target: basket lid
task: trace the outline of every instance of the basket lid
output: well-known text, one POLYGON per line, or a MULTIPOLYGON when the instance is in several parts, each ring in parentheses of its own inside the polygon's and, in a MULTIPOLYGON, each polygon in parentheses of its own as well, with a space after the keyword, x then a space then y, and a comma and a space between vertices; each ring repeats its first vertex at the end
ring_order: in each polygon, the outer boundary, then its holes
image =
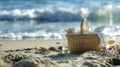
MULTIPOLYGON (((96 35, 98 33, 92 32, 84 32, 82 35, 96 35)), ((69 35, 67 36, 71 35, 75 36, 76 35, 80 35, 82 34, 76 33, 70 33, 66 35, 69 35)))

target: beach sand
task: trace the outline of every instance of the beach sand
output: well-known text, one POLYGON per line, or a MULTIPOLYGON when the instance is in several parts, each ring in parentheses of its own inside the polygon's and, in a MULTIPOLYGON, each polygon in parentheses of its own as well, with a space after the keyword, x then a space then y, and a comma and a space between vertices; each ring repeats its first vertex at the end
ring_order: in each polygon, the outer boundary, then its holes
POLYGON ((2 46, 1 50, 11 50, 16 49, 27 48, 40 47, 40 46, 43 47, 47 47, 47 48, 51 46, 55 46, 65 44, 67 44, 67 41, 65 40, 0 40, 0 43, 2 46))
POLYGON ((120 67, 120 65, 118 65, 120 60, 118 59, 113 63, 110 62, 114 59, 105 54, 105 52, 99 52, 91 51, 80 54, 75 54, 63 53, 60 47, 62 46, 60 45, 67 44, 67 40, 1 40, 0 43, 0 67, 67 67, 65 66, 72 67, 120 67), (116 65, 115 63, 116 63, 118 63, 116 65))

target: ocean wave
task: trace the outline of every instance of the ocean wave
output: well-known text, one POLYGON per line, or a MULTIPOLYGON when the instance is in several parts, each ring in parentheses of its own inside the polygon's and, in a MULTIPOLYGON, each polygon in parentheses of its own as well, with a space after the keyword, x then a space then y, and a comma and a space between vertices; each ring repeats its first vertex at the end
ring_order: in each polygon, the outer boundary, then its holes
MULTIPOLYGON (((65 36, 64 37, 62 33, 57 33, 57 32, 56 33, 36 33, 35 32, 33 33, 31 32, 32 33, 24 32, 24 33, 14 33, 14 32, 11 32, 11 33, 0 33, 0 40, 32 40, 32 39, 41 39, 41 40, 48 40, 48 39, 65 39, 65 36)), ((64 35, 65 35, 65 34, 64 35)))
POLYGON ((61 7, 57 8, 51 8, 31 9, 22 10, 18 9, 10 10, 9 11, 5 10, 0 11, 0 20, 13 20, 11 21, 18 20, 32 20, 47 21, 51 22, 54 21, 79 21, 82 19, 80 18, 87 17, 89 20, 94 21, 92 20, 97 21, 101 20, 104 21, 109 18, 110 12, 112 13, 114 17, 112 18, 116 21, 120 21, 119 19, 120 17, 118 15, 120 14, 119 10, 120 12, 120 7, 118 6, 112 6, 112 9, 111 9, 108 7, 112 5, 107 5, 105 6, 104 6, 101 8, 102 7, 92 8, 83 7, 79 8, 65 8, 61 7))
POLYGON ((63 21, 76 20, 80 20, 78 19, 82 17, 81 16, 79 12, 76 12, 76 13, 70 10, 69 12, 67 9, 58 8, 60 9, 36 9, 26 10, 22 10, 16 9, 12 11, 0 11, 0 20, 33 20, 48 21, 63 21))

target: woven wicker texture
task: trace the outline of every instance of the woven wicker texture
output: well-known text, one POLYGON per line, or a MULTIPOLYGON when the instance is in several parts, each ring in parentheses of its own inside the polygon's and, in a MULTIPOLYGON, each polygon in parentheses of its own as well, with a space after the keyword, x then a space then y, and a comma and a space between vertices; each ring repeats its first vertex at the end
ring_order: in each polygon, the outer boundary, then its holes
POLYGON ((67 34, 68 48, 71 54, 72 53, 82 53, 88 51, 100 51, 101 50, 100 47, 100 39, 97 34, 93 32, 89 32, 89 25, 87 19, 83 19, 81 22, 80 28, 81 30, 80 31, 82 32, 78 33, 73 33, 67 34), (86 26, 86 31, 85 29, 86 32, 83 31, 83 26, 84 22, 86 26))

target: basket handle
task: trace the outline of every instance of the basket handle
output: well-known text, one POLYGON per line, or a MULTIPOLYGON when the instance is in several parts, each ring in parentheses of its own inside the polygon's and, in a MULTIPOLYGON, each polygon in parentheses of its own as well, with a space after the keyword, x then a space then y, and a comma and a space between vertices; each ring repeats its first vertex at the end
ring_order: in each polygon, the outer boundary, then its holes
POLYGON ((80 34, 82 35, 84 31, 83 29, 83 24, 84 22, 86 26, 86 30, 85 31, 88 32, 89 30, 89 26, 88 21, 85 17, 83 20, 82 18, 81 25, 81 30, 80 34))

